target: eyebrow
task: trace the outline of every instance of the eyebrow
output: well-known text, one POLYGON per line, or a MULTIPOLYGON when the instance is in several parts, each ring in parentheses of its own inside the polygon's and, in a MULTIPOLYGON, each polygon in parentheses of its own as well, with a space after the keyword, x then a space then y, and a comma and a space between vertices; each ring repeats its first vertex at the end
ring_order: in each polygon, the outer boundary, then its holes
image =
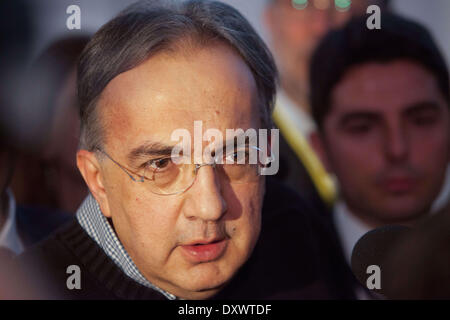
POLYGON ((158 156, 170 156, 174 147, 158 142, 147 142, 135 148, 134 148, 128 153, 127 157, 129 162, 132 163, 143 157, 158 156))
POLYGON ((423 111, 433 111, 438 112, 440 109, 439 103, 434 101, 424 101, 415 104, 407 108, 404 112, 406 115, 412 114, 423 111))
MULTIPOLYGON (((132 149, 127 156, 129 163, 133 163, 142 158, 155 157, 167 157, 171 156, 174 146, 167 145, 163 143, 159 142, 152 142, 148 141, 141 145, 132 149)), ((244 136, 241 134, 227 141, 223 141, 221 150, 225 152, 226 146, 234 146, 235 148, 238 138, 244 136)), ((248 137, 246 137, 245 142, 245 146, 249 145, 248 137)))
MULTIPOLYGON (((344 114, 340 117, 339 124, 342 126, 344 126, 349 122, 356 119, 359 120, 379 120, 382 118, 382 114, 377 112, 369 111, 362 111, 354 110, 356 111, 351 111, 344 114)), ((406 108, 402 111, 402 115, 403 114, 409 115, 418 112, 430 110, 433 111, 439 111, 440 107, 438 102, 430 100, 431 101, 422 101, 411 105, 406 108)))
MULTIPOLYGON (((245 137, 244 143, 244 147, 248 147, 250 144, 250 140, 248 136, 245 136, 245 134, 238 134, 240 135, 236 135, 233 139, 225 140, 222 145, 222 150, 226 152, 226 148, 229 147, 236 148, 234 147, 239 147, 241 146, 237 144, 240 138, 245 137)), ((258 142, 258 136, 256 136, 257 144, 258 142)))
POLYGON ((347 125, 350 121, 357 119, 360 120, 360 119, 369 120, 378 120, 382 117, 379 113, 366 111, 356 111, 352 112, 349 112, 342 115, 339 121, 339 125, 343 127, 347 125))

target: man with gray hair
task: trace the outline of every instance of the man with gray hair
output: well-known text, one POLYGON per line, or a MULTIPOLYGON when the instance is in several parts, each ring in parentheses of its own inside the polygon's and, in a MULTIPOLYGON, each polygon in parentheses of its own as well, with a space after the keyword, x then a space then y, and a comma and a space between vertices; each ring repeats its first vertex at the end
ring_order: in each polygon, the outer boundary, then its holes
MULTIPOLYGON (((82 53, 78 68, 78 90, 81 120, 81 147, 77 154, 77 165, 91 193, 79 208, 75 220, 50 238, 18 259, 18 269, 24 270, 26 286, 39 289, 38 298, 91 299, 219 299, 322 298, 347 297, 345 278, 323 273, 322 266, 332 265, 336 271, 342 263, 321 250, 328 234, 299 197, 281 185, 275 185, 260 174, 264 166, 263 161, 236 163, 235 159, 257 147, 249 144, 235 146, 235 141, 211 141, 213 162, 175 161, 173 133, 180 129, 195 136, 195 122, 201 121, 203 128, 225 133, 228 129, 257 130, 271 128, 270 118, 276 87, 276 69, 268 49, 247 21, 233 8, 220 2, 195 0, 182 2, 162 1, 142 1, 128 8, 98 31, 82 53), (222 146, 231 144, 238 149, 222 153, 222 146)), ((192 160, 188 154, 183 153, 176 156, 192 160)))

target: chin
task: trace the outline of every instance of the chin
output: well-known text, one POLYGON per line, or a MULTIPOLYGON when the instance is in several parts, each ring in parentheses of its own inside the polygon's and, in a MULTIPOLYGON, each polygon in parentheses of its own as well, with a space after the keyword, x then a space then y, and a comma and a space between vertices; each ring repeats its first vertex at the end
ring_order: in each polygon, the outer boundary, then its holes
POLYGON ((227 262, 223 261, 222 263, 206 263, 197 265, 185 272, 183 276, 177 279, 176 283, 187 292, 192 292, 190 299, 203 299, 211 297, 220 291, 233 277, 238 270, 237 266, 230 266, 231 262, 227 262))
POLYGON ((407 224, 416 220, 427 214, 429 212, 430 206, 426 206, 417 202, 411 201, 412 202, 398 203, 380 209, 380 213, 381 219, 391 224, 397 223, 400 224, 404 223, 407 224))
POLYGON ((180 295, 181 298, 186 299, 206 299, 211 297, 218 293, 226 284, 230 278, 224 279, 215 277, 217 278, 211 278, 195 279, 191 278, 188 280, 181 280, 179 285, 182 290, 186 293, 185 296, 180 295))

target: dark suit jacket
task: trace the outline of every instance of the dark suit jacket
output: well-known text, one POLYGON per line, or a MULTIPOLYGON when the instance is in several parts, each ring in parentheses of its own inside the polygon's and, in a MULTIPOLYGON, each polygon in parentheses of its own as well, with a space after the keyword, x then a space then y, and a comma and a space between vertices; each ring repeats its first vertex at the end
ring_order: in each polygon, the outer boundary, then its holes
MULTIPOLYGON (((60 226, 70 220, 74 216, 70 214, 54 211, 46 209, 17 206, 16 209, 16 227, 20 238, 26 250, 29 247, 36 244, 44 239, 60 226)), ((13 254, 4 250, 5 252, 0 253, 0 298, 2 298, 11 288, 15 286, 15 282, 11 279, 15 279, 15 270, 10 265, 13 254)))
MULTIPOLYGON (((323 242, 325 252, 327 257, 337 261, 344 261, 344 265, 338 263, 336 270, 324 270, 325 274, 333 278, 340 278, 346 282, 344 286, 351 289, 353 293, 355 288, 362 287, 352 273, 350 267, 346 262, 341 244, 332 217, 333 213, 332 208, 324 202, 316 188, 308 172, 303 164, 284 138, 280 130, 279 152, 280 160, 279 172, 273 178, 286 184, 298 193, 306 205, 312 208, 311 213, 316 215, 315 219, 319 219, 321 224, 326 230, 318 233, 319 237, 323 242)), ((329 268, 334 268, 330 265, 329 268)))
POLYGON ((16 213, 16 219, 17 231, 22 242, 26 249, 44 239, 60 226, 71 219, 73 215, 68 213, 42 208, 31 207, 18 205, 16 213))

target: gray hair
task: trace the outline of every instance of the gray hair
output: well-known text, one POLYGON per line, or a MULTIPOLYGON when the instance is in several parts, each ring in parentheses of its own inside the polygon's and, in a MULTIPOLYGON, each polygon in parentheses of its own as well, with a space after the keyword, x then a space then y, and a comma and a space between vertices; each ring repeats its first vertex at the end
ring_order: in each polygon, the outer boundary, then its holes
POLYGON ((147 1, 138 1, 126 9, 115 18, 102 27, 93 37, 81 55, 78 66, 78 94, 80 106, 81 129, 80 148, 92 151, 101 146, 103 141, 101 122, 96 111, 96 106, 102 92, 111 80, 120 74, 136 67, 158 52, 174 50, 179 42, 192 41, 200 45, 205 45, 218 41, 222 41, 238 52, 248 66, 254 76, 262 106, 261 111, 262 123, 268 127, 272 126, 271 117, 277 85, 277 71, 272 55, 264 43, 246 19, 233 7, 217 1, 198 0, 178 1, 147 1))

